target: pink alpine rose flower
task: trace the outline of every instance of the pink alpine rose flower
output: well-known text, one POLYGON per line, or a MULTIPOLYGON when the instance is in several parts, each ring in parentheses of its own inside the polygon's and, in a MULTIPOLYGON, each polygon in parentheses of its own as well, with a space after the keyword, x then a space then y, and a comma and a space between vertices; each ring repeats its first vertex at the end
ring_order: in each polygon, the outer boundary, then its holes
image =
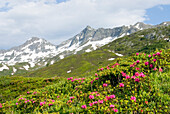
POLYGON ((156 71, 158 69, 156 67, 152 70, 156 71))
POLYGON ((113 95, 110 95, 111 100, 112 99, 115 98, 115 97, 114 93, 113 95))
POLYGON ((112 108, 116 106, 111 104, 112 105, 108 106, 112 108))
POLYGON ((104 82, 103 87, 107 87, 109 85, 105 83, 104 82))
POLYGON ((108 96, 106 96, 106 99, 109 100, 111 98, 108 96))
POLYGON ((136 70, 140 70, 140 68, 136 68, 136 70))
POLYGON ((100 94, 96 94, 96 96, 100 96, 100 94))
POLYGON ((93 103, 89 103, 89 106, 93 106, 93 103))
POLYGON ((84 109, 86 109, 88 107, 85 105, 80 106, 84 109))
POLYGON ((148 55, 148 57, 151 57, 151 55, 148 55))
POLYGON ((136 53, 137 57, 139 54, 140 53, 136 53))
POLYGON ((49 104, 49 106, 52 106, 54 104, 49 104))
POLYGON ((138 77, 137 79, 136 77, 135 82, 139 82, 140 81, 138 77))
POLYGON ((103 100, 98 100, 98 101, 101 105, 103 102, 103 100))
POLYGON ((103 68, 99 69, 102 71, 105 69, 103 68))
POLYGON ((95 101, 94 100, 93 104, 97 104, 99 102, 95 101))
POLYGON ((130 65, 130 67, 134 67, 134 65, 130 65))
POLYGON ((141 61, 137 60, 136 63, 139 63, 141 61))
POLYGON ((159 68, 159 72, 163 72, 162 68, 159 68))
POLYGON ((98 80, 100 78, 95 78, 95 80, 98 80))
POLYGON ((153 54, 153 56, 156 56, 156 54, 153 54))
POLYGON ((70 96, 70 99, 74 99, 73 95, 71 98, 70 96))
POLYGON ((94 80, 93 81, 92 79, 91 84, 93 84, 94 80))
POLYGON ((95 72, 95 76, 98 76, 97 72, 96 74, 95 72))
POLYGON ((137 77, 133 76, 130 78, 134 79, 137 77))
POLYGON ((153 68, 153 66, 154 65, 150 64, 150 68, 153 68))
POLYGON ((123 77, 126 76, 126 73, 122 72, 122 75, 123 77))
POLYGON ((119 87, 124 87, 124 85, 125 84, 121 83, 120 82, 119 87))
POLYGON ((156 55, 160 56, 160 52, 157 52, 156 55))
POLYGON ((91 99, 94 99, 94 96, 93 95, 89 95, 90 100, 91 99))
POLYGON ((136 71, 135 76, 139 76, 139 73, 137 72, 136 71))
POLYGON ((18 103, 15 104, 18 105, 18 103))
POLYGON ((40 106, 42 106, 44 103, 45 102, 40 102, 40 106))
POLYGON ((149 62, 145 62, 146 67, 148 64, 149 66, 149 62))
POLYGON ((156 62, 156 59, 153 59, 154 62, 156 62))
POLYGON ((145 76, 141 71, 140 76, 141 77, 145 77, 145 76))
POLYGON ((135 96, 131 96, 131 101, 132 99, 135 103, 136 101, 136 97, 135 96))
POLYGON ((131 77, 128 75, 127 74, 126 79, 129 79, 131 77))
POLYGON ((114 109, 113 107, 113 110, 114 112, 118 112, 118 109, 114 109))

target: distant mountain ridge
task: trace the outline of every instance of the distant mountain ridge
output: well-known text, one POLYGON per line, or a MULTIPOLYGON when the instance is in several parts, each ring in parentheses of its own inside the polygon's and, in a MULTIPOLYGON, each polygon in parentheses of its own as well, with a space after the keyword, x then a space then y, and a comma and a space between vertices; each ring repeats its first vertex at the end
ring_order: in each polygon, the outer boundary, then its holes
MULTIPOLYGON (((49 42, 44 39, 33 37, 25 42, 24 44, 17 47, 12 48, 8 50, 0 50, 0 64, 2 64, 0 67, 0 71, 6 70, 2 68, 7 68, 6 65, 9 66, 14 65, 18 63, 24 63, 28 64, 19 68, 27 70, 36 66, 42 66, 47 65, 47 63, 53 64, 53 62, 68 56, 79 53, 89 52, 95 50, 100 47, 109 43, 116 39, 135 32, 146 29, 161 26, 166 26, 170 25, 170 22, 164 22, 158 25, 151 25, 145 24, 141 22, 139 22, 133 25, 117 27, 110 29, 111 28, 105 29, 103 28, 95 29, 89 26, 88 26, 84 29, 78 34, 74 36, 74 37, 67 40, 58 45, 57 46, 49 42), (49 58, 52 58, 55 57, 55 60, 49 58)), ((13 68, 13 71, 16 71, 15 68, 13 68)))

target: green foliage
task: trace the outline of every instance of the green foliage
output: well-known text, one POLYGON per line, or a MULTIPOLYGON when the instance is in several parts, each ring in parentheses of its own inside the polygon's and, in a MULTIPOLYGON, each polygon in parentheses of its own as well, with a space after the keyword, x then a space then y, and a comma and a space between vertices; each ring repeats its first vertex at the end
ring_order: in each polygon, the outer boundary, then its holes
POLYGON ((0 77, 0 102, 2 102, 9 101, 14 99, 18 96, 20 95, 24 95, 28 93, 27 92, 31 90, 40 88, 44 87, 48 85, 51 85, 61 80, 62 79, 54 78, 50 79, 40 78, 27 78, 19 76, 14 77, 4 76, 2 77, 0 77))
POLYGON ((71 77, 66 79, 67 78, 58 77, 63 79, 52 85, 50 85, 40 89, 29 91, 29 93, 25 95, 17 97, 16 99, 0 104, 1 107, 0 110, 3 113, 76 113, 138 113, 168 113, 169 108, 169 88, 170 58, 170 50, 162 50, 160 51, 156 50, 156 52, 149 55, 142 53, 133 54, 133 56, 127 58, 123 58, 117 59, 114 63, 110 64, 105 67, 100 67, 94 75, 90 77, 80 78, 71 77))

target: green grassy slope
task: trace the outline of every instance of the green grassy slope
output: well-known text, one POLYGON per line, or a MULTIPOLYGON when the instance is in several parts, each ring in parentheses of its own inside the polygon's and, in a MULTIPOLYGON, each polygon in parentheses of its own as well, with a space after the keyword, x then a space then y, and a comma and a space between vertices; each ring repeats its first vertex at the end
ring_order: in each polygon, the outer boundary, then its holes
POLYGON ((69 113, 108 113, 168 113, 169 109, 169 104, 170 100, 169 93, 169 86, 170 60, 170 49, 168 50, 163 50, 148 54, 140 53, 134 54, 130 57, 117 59, 115 62, 107 66, 100 67, 93 76, 89 77, 81 78, 69 77, 71 78, 61 78, 64 79, 52 85, 39 89, 33 90, 28 94, 18 97, 14 100, 0 104, 0 112, 5 113, 69 113), (36 92, 36 94, 32 93, 36 92))
POLYGON ((99 66, 110 64, 108 63, 112 62, 107 59, 113 58, 117 58, 119 56, 117 56, 113 53, 106 50, 99 50, 88 53, 80 54, 70 56, 59 61, 54 64, 44 68, 36 70, 37 71, 30 72, 24 75, 24 76, 39 77, 48 77, 61 76, 65 77, 72 76, 80 76, 88 74, 93 74, 90 72, 94 72, 99 66), (70 70, 71 70, 71 73, 68 73, 66 72, 70 70))
POLYGON ((12 77, 4 76, 2 77, 0 77, 0 102, 4 102, 7 101, 12 100, 19 96, 19 95, 23 95, 27 94, 28 91, 35 89, 42 88, 48 85, 51 85, 60 81, 62 78, 59 79, 56 77, 52 79, 44 78, 38 78, 40 77, 32 78, 27 78, 19 76, 15 77, 16 76, 12 77))

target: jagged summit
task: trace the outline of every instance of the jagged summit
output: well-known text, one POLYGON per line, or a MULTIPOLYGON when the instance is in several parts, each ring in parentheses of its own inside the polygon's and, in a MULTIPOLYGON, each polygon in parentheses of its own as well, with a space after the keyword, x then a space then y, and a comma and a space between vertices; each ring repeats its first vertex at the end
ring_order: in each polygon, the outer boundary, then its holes
POLYGON ((136 27, 136 28, 141 30, 151 28, 154 26, 152 25, 146 24, 142 22, 138 22, 132 26, 136 27))
POLYGON ((93 29, 91 26, 87 25, 85 29, 91 30, 92 29, 93 29))
POLYGON ((32 37, 25 42, 25 43, 38 42, 46 42, 48 41, 42 38, 34 37, 32 37))
POLYGON ((167 22, 163 22, 157 26, 169 26, 170 25, 170 21, 165 21, 167 22))

